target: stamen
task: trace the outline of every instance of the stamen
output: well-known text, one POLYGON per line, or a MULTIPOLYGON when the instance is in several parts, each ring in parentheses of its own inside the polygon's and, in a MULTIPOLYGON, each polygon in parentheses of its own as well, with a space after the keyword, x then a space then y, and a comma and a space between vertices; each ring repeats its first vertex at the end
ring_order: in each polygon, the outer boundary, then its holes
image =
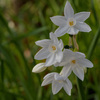
POLYGON ((51 49, 56 50, 56 47, 54 46, 51 47, 53 48, 51 49))
POLYGON ((62 83, 62 80, 57 81, 60 83, 62 83))
POLYGON ((69 23, 70 26, 73 26, 74 24, 73 20, 72 22, 71 20, 69 23))
POLYGON ((54 53, 55 51, 56 53, 57 49, 56 45, 52 44, 48 46, 50 47, 48 48, 50 52, 54 53))
POLYGON ((69 18, 67 22, 68 26, 71 27, 75 25, 76 24, 76 20, 73 18, 69 18))
POLYGON ((76 62, 76 60, 72 60, 72 63, 75 64, 76 62))

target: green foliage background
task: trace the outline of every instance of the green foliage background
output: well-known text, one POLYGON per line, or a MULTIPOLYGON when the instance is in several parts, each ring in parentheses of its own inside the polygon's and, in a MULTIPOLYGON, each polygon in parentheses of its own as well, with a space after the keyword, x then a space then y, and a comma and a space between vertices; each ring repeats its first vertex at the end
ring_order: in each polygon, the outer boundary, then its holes
MULTIPOLYGON (((63 89, 57 94, 53 96, 51 90, 51 85, 49 85, 45 87, 41 87, 41 84, 43 80, 44 75, 45 75, 50 72, 55 71, 60 71, 60 68, 55 69, 57 68, 51 67, 49 68, 43 72, 38 74, 32 73, 32 68, 33 68, 35 64, 39 63, 41 61, 35 61, 33 56, 37 53, 36 52, 41 48, 35 45, 35 41, 47 38, 49 38, 49 33, 57 28, 57 26, 52 23, 50 19, 50 17, 58 15, 63 15, 63 11, 66 1, 67 0, 0 0, 0 100, 79 100, 79 96, 77 87, 77 83, 75 75, 73 74, 69 77, 73 84, 73 87, 71 96, 69 96, 65 93, 63 89)), ((77 36, 77 40, 79 45, 80 50, 78 51, 85 53, 87 58, 89 59, 93 62, 94 66, 92 69, 90 69, 86 72, 84 81, 82 83, 84 88, 83 91, 85 95, 86 100, 100 100, 100 46, 100 40, 99 36, 100 32, 100 25, 99 27, 100 20, 100 0, 69 0, 75 11, 75 13, 83 11, 90 11, 91 13, 90 17, 86 20, 86 24, 87 23, 91 26, 92 30, 90 33, 84 33, 80 32, 77 36)), ((65 45, 68 43, 68 35, 65 35, 60 38, 62 38, 65 45)))

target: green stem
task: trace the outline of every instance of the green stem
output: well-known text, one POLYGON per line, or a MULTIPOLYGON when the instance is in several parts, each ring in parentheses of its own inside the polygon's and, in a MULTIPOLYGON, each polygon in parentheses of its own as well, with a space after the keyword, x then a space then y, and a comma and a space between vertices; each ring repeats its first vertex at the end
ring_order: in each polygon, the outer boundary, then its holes
MULTIPOLYGON (((100 27, 95 35, 93 40, 90 46, 88 53, 87 58, 90 59, 92 54, 94 50, 96 45, 99 38, 100 32, 100 27)), ((82 85, 82 81, 77 78, 77 83, 80 97, 80 100, 85 100, 85 98, 84 95, 85 97, 84 93, 84 89, 82 85)))
MULTIPOLYGON (((83 87, 82 82, 78 77, 77 79, 77 85, 79 93, 79 96, 80 100, 85 100, 85 96, 83 87)), ((77 42, 76 39, 76 35, 73 35, 73 41, 75 52, 76 50, 79 51, 79 47, 77 42)))
POLYGON ((77 79, 77 85, 79 93, 79 96, 80 100, 85 100, 85 96, 83 87, 82 82, 78 77, 77 79))
POLYGON ((79 47, 77 42, 76 39, 76 35, 73 35, 73 39, 74 47, 77 51, 79 51, 79 47))

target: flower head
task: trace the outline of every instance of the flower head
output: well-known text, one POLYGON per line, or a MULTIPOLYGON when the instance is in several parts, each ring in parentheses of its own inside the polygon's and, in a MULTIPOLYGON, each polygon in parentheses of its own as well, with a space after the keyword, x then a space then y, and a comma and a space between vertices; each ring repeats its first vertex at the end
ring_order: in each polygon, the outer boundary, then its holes
POLYGON ((70 80, 62 75, 61 75, 57 73, 54 72, 52 73, 47 74, 44 78, 44 81, 42 82, 42 86, 48 85, 48 84, 52 83, 52 90, 53 94, 57 94, 61 89, 62 88, 64 88, 65 92, 69 95, 71 95, 72 84, 71 84, 70 80))
POLYGON ((63 56, 63 52, 62 51, 63 47, 63 43, 61 39, 60 42, 55 35, 55 34, 51 32, 50 35, 50 39, 52 40, 47 39, 41 40, 36 42, 36 44, 42 47, 44 47, 35 55, 35 59, 39 60, 46 59, 45 66, 49 66, 55 64, 56 62, 60 62, 62 60, 63 56))
POLYGON ((85 59, 85 55, 82 53, 78 52, 74 52, 68 49, 65 49, 64 51, 64 55, 62 60, 61 63, 56 64, 55 66, 64 66, 61 72, 61 74, 63 74, 67 77, 71 74, 72 70, 76 76, 80 79, 83 80, 84 78, 84 67, 92 68, 93 66, 92 62, 87 59, 85 59))
POLYGON ((84 21, 90 16, 90 12, 82 12, 74 14, 74 11, 69 2, 67 0, 67 2, 64 9, 64 16, 55 16, 50 18, 53 23, 58 26, 60 27, 55 31, 55 33, 57 36, 58 37, 59 37, 65 34, 66 33, 73 35, 77 34, 79 31, 84 32, 90 32, 91 31, 91 27, 90 29, 89 25, 87 25, 84 21))

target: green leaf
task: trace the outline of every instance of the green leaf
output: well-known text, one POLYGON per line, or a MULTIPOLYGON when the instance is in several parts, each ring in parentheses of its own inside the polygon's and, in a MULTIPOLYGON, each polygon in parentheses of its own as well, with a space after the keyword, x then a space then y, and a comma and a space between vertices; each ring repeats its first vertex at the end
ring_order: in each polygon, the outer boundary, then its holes
POLYGON ((97 32, 94 37, 91 43, 88 51, 87 58, 90 59, 93 54, 93 52, 99 39, 100 35, 100 27, 99 27, 97 32))

